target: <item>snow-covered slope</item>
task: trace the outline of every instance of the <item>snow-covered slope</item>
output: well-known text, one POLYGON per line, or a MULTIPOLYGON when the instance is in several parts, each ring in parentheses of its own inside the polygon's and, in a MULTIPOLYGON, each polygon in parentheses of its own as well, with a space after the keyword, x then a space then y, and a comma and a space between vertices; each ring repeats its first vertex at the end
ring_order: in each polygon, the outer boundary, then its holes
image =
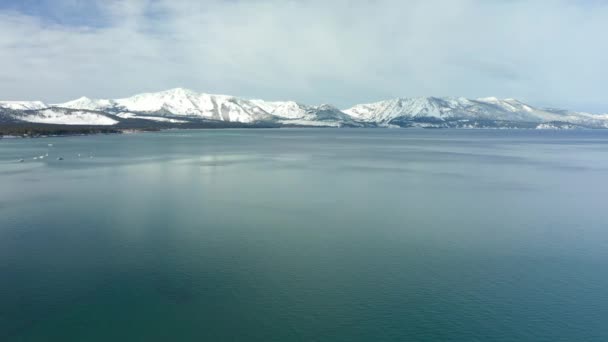
POLYGON ((251 122, 269 120, 271 116, 252 102, 234 97, 225 95, 214 95, 202 93, 196 93, 190 90, 179 88, 156 93, 146 93, 127 98, 115 100, 117 107, 133 112, 148 113, 164 113, 176 115, 197 116, 209 119, 222 121, 250 123, 251 122))
POLYGON ((462 97, 430 97, 398 98, 372 103, 356 105, 346 110, 340 110, 330 105, 313 106, 291 101, 275 101, 253 100, 226 95, 199 93, 184 88, 177 88, 159 92, 144 93, 130 97, 117 99, 94 99, 83 97, 64 103, 48 105, 39 101, 0 101, 0 112, 3 116, 2 121, 9 122, 14 119, 24 121, 54 123, 95 124, 106 125, 129 121, 129 125, 136 125, 145 120, 180 125, 211 120, 216 122, 297 126, 370 127, 378 126, 423 127, 450 127, 535 128, 576 128, 580 127, 599 128, 608 128, 608 115, 599 115, 555 109, 544 109, 531 106, 515 99, 501 99, 493 97, 470 99, 462 97))
POLYGON ((500 99, 493 97, 481 98, 473 100, 461 97, 418 97, 416 98, 399 98, 373 103, 357 105, 343 111, 357 120, 363 122, 371 122, 381 125, 391 125, 408 126, 414 122, 424 122, 439 125, 443 122, 449 122, 461 121, 463 126, 490 125, 494 122, 499 121, 519 123, 567 122, 585 126, 602 127, 607 127, 608 119, 604 116, 564 111, 554 111, 536 108, 514 99, 500 99))
POLYGON ((85 97, 55 106, 59 107, 116 112, 127 112, 147 114, 165 114, 198 117, 213 120, 249 123, 260 121, 271 120, 272 116, 252 102, 247 100, 225 95, 215 95, 195 92, 181 88, 177 88, 155 93, 145 93, 126 98, 111 100, 93 100, 85 97))
POLYGON ((270 114, 282 119, 313 119, 314 115, 308 112, 314 107, 302 104, 292 101, 273 101, 255 100, 251 100, 251 102, 270 114))
POLYGON ((354 120, 351 116, 347 114, 335 107, 327 104, 323 104, 323 105, 312 107, 309 109, 308 113, 314 115, 313 118, 314 121, 321 122, 327 124, 333 122, 339 123, 339 126, 362 126, 362 124, 354 120))
POLYGON ((115 102, 112 100, 97 100, 91 99, 87 97, 80 97, 80 98, 65 103, 57 104, 53 104, 54 107, 74 109, 97 110, 102 111, 115 106, 115 102))
POLYGON ((388 123, 392 120, 398 118, 430 118, 443 119, 460 117, 461 118, 481 118, 497 120, 505 119, 526 121, 527 120, 537 120, 533 117, 528 115, 529 111, 523 111, 517 110, 509 104, 506 108, 503 103, 496 101, 487 102, 481 99, 476 100, 472 100, 461 97, 456 98, 452 97, 439 98, 435 97, 418 97, 416 98, 399 98, 368 104, 357 105, 344 111, 348 114, 361 121, 369 121, 379 123, 388 123))
POLYGON ((75 125, 102 125, 104 126, 117 124, 118 121, 104 115, 95 112, 91 112, 80 110, 70 110, 59 108, 49 108, 35 111, 29 111, 25 114, 19 117, 19 119, 26 122, 52 124, 75 125))
POLYGON ((33 110, 40 109, 48 107, 46 104, 40 101, 0 101, 0 108, 3 108, 15 110, 33 110))
POLYGON ((157 117, 162 115, 183 116, 221 121, 246 123, 265 122, 275 122, 285 124, 316 126, 327 126, 358 125, 352 118, 334 107, 322 106, 309 106, 290 101, 275 101, 251 100, 225 95, 216 95, 196 92, 181 88, 170 89, 170 90, 153 93, 145 93, 126 98, 111 100, 98 100, 85 97, 53 106, 64 108, 93 110, 116 114, 128 112, 132 114, 128 118, 150 118, 146 116, 154 113, 157 117))
POLYGON ((116 117, 117 116, 124 119, 136 119, 154 121, 158 122, 179 123, 187 123, 188 121, 176 119, 174 118, 155 116, 138 115, 138 114, 126 112, 121 112, 116 114, 116 117))
POLYGON ((362 126, 350 116, 333 106, 325 104, 318 106, 310 106, 291 101, 279 101, 269 102, 261 100, 252 100, 252 102, 276 118, 279 123, 287 125, 314 126, 336 127, 349 126, 362 126))

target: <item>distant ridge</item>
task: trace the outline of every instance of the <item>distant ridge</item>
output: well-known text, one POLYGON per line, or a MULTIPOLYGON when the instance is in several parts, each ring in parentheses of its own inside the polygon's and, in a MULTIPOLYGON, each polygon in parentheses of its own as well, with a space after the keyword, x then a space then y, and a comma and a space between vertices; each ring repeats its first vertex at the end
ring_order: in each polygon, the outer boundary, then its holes
POLYGON ((3 117, 16 121, 68 125, 117 125, 135 120, 160 122, 182 126, 194 122, 209 121, 251 124, 266 123, 278 126, 359 127, 417 127, 440 128, 536 128, 540 129, 581 128, 608 128, 608 114, 601 115, 557 109, 538 108, 514 99, 501 99, 494 97, 471 99, 460 97, 429 97, 397 98, 365 104, 359 104, 347 109, 341 110, 331 105, 308 105, 290 101, 268 101, 256 99, 246 99, 232 96, 201 93, 182 88, 175 88, 159 92, 144 93, 121 99, 92 99, 84 97, 63 103, 48 104, 38 101, 0 101, 0 107, 3 117))

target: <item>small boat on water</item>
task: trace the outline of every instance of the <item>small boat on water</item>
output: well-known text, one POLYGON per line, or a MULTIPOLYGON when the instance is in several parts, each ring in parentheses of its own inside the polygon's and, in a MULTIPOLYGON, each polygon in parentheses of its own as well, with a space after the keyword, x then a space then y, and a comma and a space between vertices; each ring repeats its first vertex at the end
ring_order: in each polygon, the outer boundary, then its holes
POLYGON ((64 160, 63 157, 57 157, 57 160, 64 160))
POLYGON ((24 161, 24 159, 19 159, 18 161, 19 163, 23 163, 24 161))

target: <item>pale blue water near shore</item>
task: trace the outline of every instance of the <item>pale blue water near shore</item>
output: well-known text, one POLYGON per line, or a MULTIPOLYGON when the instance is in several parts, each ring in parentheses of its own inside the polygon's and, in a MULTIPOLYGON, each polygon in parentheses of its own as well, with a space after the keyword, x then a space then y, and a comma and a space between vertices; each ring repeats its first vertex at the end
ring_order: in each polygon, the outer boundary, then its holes
POLYGON ((484 131, 349 129, 282 129, 178 131, 125 135, 0 140, 0 341, 546 341, 608 341, 608 132, 484 131), (32 160, 49 152, 49 158, 32 160))

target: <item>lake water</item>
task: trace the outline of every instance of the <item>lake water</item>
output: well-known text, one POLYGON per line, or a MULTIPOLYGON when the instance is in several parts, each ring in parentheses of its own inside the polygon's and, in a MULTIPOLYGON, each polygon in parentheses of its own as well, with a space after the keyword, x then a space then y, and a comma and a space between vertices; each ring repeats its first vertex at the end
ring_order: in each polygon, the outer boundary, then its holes
POLYGON ((582 341, 608 341, 608 131, 487 131, 355 129, 252 129, 248 130, 202 130, 57 138, 0 140, 0 341, 582 341))

